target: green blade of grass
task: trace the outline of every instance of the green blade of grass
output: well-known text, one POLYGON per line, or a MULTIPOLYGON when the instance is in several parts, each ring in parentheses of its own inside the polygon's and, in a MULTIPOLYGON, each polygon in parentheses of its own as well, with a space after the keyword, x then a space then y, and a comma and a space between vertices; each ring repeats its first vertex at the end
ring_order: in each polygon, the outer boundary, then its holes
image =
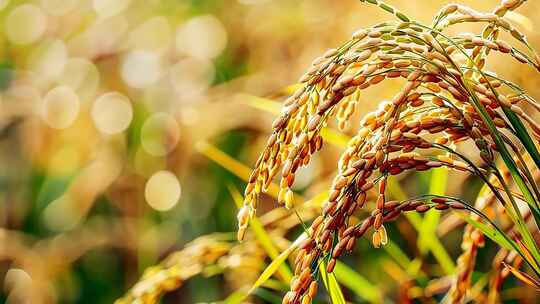
POLYGON ((408 267, 406 268, 406 272, 410 275, 414 277, 421 275, 422 276, 418 278, 421 279, 427 279, 427 278, 421 269, 422 265, 422 260, 418 258, 416 258, 410 262, 408 267))
POLYGON ((225 299, 219 303, 226 304, 239 304, 243 302, 247 296, 247 292, 243 290, 236 290, 225 299))
POLYGON ((515 113, 503 106, 503 110, 505 114, 514 128, 518 137, 525 148, 530 155, 536 165, 539 170, 540 168, 540 154, 537 149, 533 141, 529 135, 526 128, 522 122, 515 113))
POLYGON ((342 291, 340 286, 334 274, 335 273, 332 273, 328 274, 328 289, 330 293, 332 299, 332 303, 339 304, 344 304, 346 303, 345 298, 342 291))
POLYGON ((267 98, 252 95, 248 94, 237 94, 238 97, 241 103, 243 103, 257 109, 270 113, 277 115, 280 114, 281 108, 281 103, 275 101, 267 98))
POLYGON ((264 300, 265 303, 276 304, 280 304, 282 301, 282 299, 274 293, 271 292, 271 291, 264 289, 257 289, 255 292, 258 297, 264 300))
MULTIPOLYGON (((539 170, 540 168, 540 155, 535 145, 522 122, 517 116, 516 114, 505 107, 502 108, 506 116, 514 128, 516 132, 516 136, 518 137, 536 165, 539 170)), ((540 208, 537 201, 532 196, 532 192, 529 199, 534 203, 531 206, 531 211, 534 217, 537 224, 540 224, 540 208)), ((536 187, 533 181, 532 187, 536 187)), ((526 166, 525 162, 522 166, 526 166)), ((526 193, 523 194, 526 195, 526 193)))
MULTIPOLYGON (((455 266, 454 262, 438 238, 432 236, 427 236, 426 245, 433 254, 433 255, 437 261, 441 266, 446 274, 452 274, 455 270, 455 266)), ((387 188, 389 192, 392 197, 399 200, 407 200, 407 195, 401 188, 398 182, 393 178, 389 178, 387 184, 387 188)), ((419 233, 422 229, 422 223, 423 219, 419 214, 415 213, 404 213, 405 217, 408 219, 411 224, 419 233)))
POLYGON ((336 277, 339 282, 348 288, 359 296, 367 300, 371 303, 382 303, 382 295, 380 289, 376 286, 371 283, 365 278, 356 271, 352 269, 343 263, 338 261, 335 266, 334 271, 336 277))
POLYGON ((411 261, 406 254, 402 251, 400 247, 390 240, 388 240, 388 243, 383 247, 384 249, 389 255, 391 257, 404 269, 407 269, 411 262, 411 261))
POLYGON ((345 304, 346 302, 343 293, 335 276, 334 273, 328 273, 326 270, 326 265, 327 265, 325 261, 321 261, 319 265, 320 273, 323 284, 327 291, 330 297, 332 304, 345 304))
MULTIPOLYGON (((436 231, 437 227, 439 223, 441 213, 436 210, 429 210, 424 217, 421 230, 419 231, 418 246, 421 253, 426 254, 429 249, 429 243, 433 238, 437 238, 436 231)), ((446 190, 448 168, 440 167, 430 170, 431 174, 430 180, 429 189, 428 193, 433 194, 440 195, 444 195, 446 190)))
POLYGON ((463 216, 465 215, 457 214, 461 217, 471 225, 482 231, 484 235, 488 236, 492 240, 502 247, 509 250, 515 250, 531 267, 536 273, 539 266, 537 262, 533 256, 531 256, 530 251, 523 244, 519 239, 514 240, 508 235, 497 227, 487 216, 476 209, 470 205, 465 203, 468 207, 467 209, 477 215, 489 224, 489 225, 484 224, 481 222, 469 217, 463 216))
POLYGON ((463 215, 460 216, 471 225, 480 230, 485 235, 500 246, 506 249, 511 251, 516 250, 517 246, 514 242, 509 239, 503 234, 499 232, 495 229, 470 217, 463 215))
MULTIPOLYGON (((526 128, 521 120, 518 115, 505 106, 502 106, 503 111, 513 127, 515 131, 516 136, 518 137, 536 165, 539 170, 540 168, 540 155, 535 144, 529 135, 526 128)), ((538 204, 538 201, 534 200, 535 205, 537 209, 531 209, 537 225, 540 221, 540 208, 538 204)), ((538 189, 535 183, 531 181, 531 185, 539 200, 538 189)), ((523 162, 522 163, 525 168, 526 174, 530 174, 528 171, 527 165, 523 162)), ((496 24, 490 24, 485 30, 490 27, 496 28, 496 24)), ((494 35, 490 35, 489 39, 491 40, 496 37, 494 35)), ((476 65, 479 61, 475 61, 474 64, 476 65)), ((503 16, 506 11, 502 11, 503 16)), ((481 56, 476 59, 480 60, 481 56)), ((482 51, 480 54, 484 54, 482 51)), ((473 61, 469 62, 473 64, 473 61)), ((468 65, 471 67, 473 65, 468 65)), ((511 12, 515 14, 517 13, 511 12)), ((522 18, 519 19, 523 20, 522 18)))
MULTIPOLYGON (((246 303, 245 300, 249 295, 249 291, 248 288, 241 288, 234 291, 222 301, 218 301, 218 303, 227 304, 235 304, 246 303)), ((289 284, 284 284, 280 281, 269 279, 259 287, 281 292, 287 291, 289 287, 289 284)), ((254 294, 259 295, 257 292, 254 294)))
POLYGON ((253 285, 248 294, 250 294, 264 283, 271 278, 273 274, 277 271, 282 264, 285 263, 290 254, 295 250, 302 241, 306 239, 307 235, 306 233, 303 233, 284 251, 280 254, 274 259, 272 261, 265 269, 253 285))
MULTIPOLYGON (((229 155, 216 147, 205 141, 200 141, 196 144, 195 148, 198 152, 204 155, 224 168, 243 180, 246 181, 248 180, 251 173, 251 169, 247 166, 233 158, 229 155)), ((267 193, 273 197, 277 198, 279 191, 279 186, 272 182, 269 186, 267 193)), ((295 194, 295 200, 303 203, 304 199, 299 195, 295 194)))

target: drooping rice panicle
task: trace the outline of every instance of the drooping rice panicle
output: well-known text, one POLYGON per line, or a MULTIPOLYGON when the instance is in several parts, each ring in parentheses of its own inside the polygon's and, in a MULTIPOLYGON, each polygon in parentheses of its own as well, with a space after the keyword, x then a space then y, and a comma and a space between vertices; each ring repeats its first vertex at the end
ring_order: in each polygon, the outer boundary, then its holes
MULTIPOLYGON (((452 303, 461 303, 463 300, 468 289, 469 289, 473 270, 476 263, 476 254, 479 246, 483 246, 483 239, 480 235, 481 231, 468 224, 465 228, 461 247, 463 252, 458 259, 458 272, 455 276, 449 294, 449 301, 452 303)), ((487 43, 493 43, 497 38, 499 34, 499 30, 496 23, 492 23, 485 27, 482 33, 482 37, 486 42, 476 46, 472 53, 476 66, 484 66, 491 48, 487 47, 487 43)), ((509 11, 515 10, 525 2, 521 0, 512 0, 508 1, 504 1, 494 9, 493 14, 499 17, 502 17, 509 11)), ((476 207, 482 209, 493 204, 496 200, 494 195, 486 188, 484 192, 477 200, 476 207)), ((452 13, 458 9, 458 5, 453 4, 445 7, 438 16, 435 22, 439 22, 444 16, 452 13)), ((510 179, 510 173, 504 169, 503 178, 507 183, 510 179)), ((534 60, 538 63, 537 55, 534 60)), ((533 121, 527 117, 526 121, 533 121)), ((472 37, 471 43, 476 38, 472 37)), ((504 51, 508 50, 507 46, 504 51)))
MULTIPOLYGON (((491 14, 480 13, 460 5, 449 5, 442 10, 431 27, 423 25, 380 0, 364 0, 394 15, 399 22, 386 22, 355 32, 351 39, 338 48, 329 50, 313 62, 312 66, 300 79, 302 86, 285 101, 281 115, 274 121, 272 134, 256 164, 245 191, 244 206, 239 214, 239 240, 244 236, 250 218, 255 215, 259 196, 281 171, 279 202, 289 208, 293 205, 292 187, 298 170, 309 163, 312 155, 322 148, 323 142, 320 132, 335 117, 340 128, 345 128, 359 102, 360 92, 391 78, 402 79, 401 90, 390 100, 380 102, 378 109, 364 116, 355 135, 349 142, 338 163, 337 172, 330 189, 329 196, 322 213, 311 225, 309 238, 302 248, 296 263, 295 279, 283 303, 310 303, 313 297, 310 290, 317 277, 319 261, 327 260, 327 272, 332 272, 338 258, 344 251, 352 249, 357 238, 373 226, 372 242, 375 247, 384 246, 388 239, 384 223, 405 211, 425 212, 434 206, 423 204, 416 205, 387 202, 385 193, 387 177, 407 171, 423 171, 442 166, 475 175, 485 182, 492 196, 488 199, 500 202, 517 228, 516 232, 537 259, 540 254, 517 206, 516 198, 495 164, 495 158, 500 154, 508 167, 509 176, 523 193, 521 197, 528 203, 536 220, 539 210, 534 197, 538 192, 527 164, 509 153, 520 150, 509 137, 524 138, 513 121, 506 121, 510 116, 526 123, 536 138, 540 138, 540 126, 521 108, 525 103, 538 104, 517 86, 499 78, 492 72, 485 69, 485 59, 480 53, 495 52, 540 70, 538 57, 523 34, 503 18, 504 12, 518 7, 522 1, 505 1, 491 14), (491 24, 483 35, 464 34, 449 38, 442 32, 447 26, 466 22, 483 22, 491 24), (369 192, 375 192, 375 207, 370 217, 359 227, 350 224, 350 217, 363 207, 369 192), (457 143, 471 141, 482 162, 474 164, 455 149, 457 143), (529 49, 527 53, 520 51, 498 37, 495 31, 500 28, 529 49), (427 149, 438 151, 435 155, 426 153, 427 149)), ((460 261, 462 268, 452 292, 458 301, 464 297, 460 292, 469 282, 477 246, 482 245, 482 235, 475 229, 467 228, 463 257, 460 261)), ((437 209, 456 208, 462 205, 449 206, 443 198, 433 198, 437 209)), ((536 263, 529 258, 524 260, 538 272, 536 263)), ((490 220, 479 212, 474 220, 490 220)), ((512 243, 523 257, 523 252, 512 243)))
POLYGON ((115 301, 116 304, 133 303, 139 303, 146 304, 157 303, 162 295, 167 292, 178 288, 185 281, 191 277, 198 274, 203 271, 205 266, 215 263, 218 259, 228 253, 233 243, 224 241, 218 236, 205 236, 195 240, 190 243, 182 250, 168 257, 162 264, 146 269, 140 281, 133 286, 124 297, 115 301))

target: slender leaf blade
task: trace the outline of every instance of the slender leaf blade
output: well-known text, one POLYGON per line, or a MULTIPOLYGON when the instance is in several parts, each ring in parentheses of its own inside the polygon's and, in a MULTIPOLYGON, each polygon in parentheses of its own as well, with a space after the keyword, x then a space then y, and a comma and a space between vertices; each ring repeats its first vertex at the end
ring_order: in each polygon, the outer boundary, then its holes
POLYGON ((485 235, 500 246, 506 249, 511 251, 516 250, 516 244, 514 243, 495 229, 479 221, 467 216, 463 216, 461 217, 471 225, 480 230, 485 235))
POLYGON ((333 273, 328 273, 326 270, 326 265, 327 265, 325 261, 321 261, 319 265, 320 273, 323 283, 330 297, 332 304, 345 304, 346 302, 343 294, 335 276, 333 273))
POLYGON ((371 303, 381 303, 382 295, 380 289, 375 285, 374 285, 356 271, 352 269, 343 263, 338 261, 336 264, 334 271, 336 277, 339 282, 354 292, 359 296, 367 300, 371 303))
POLYGON ((248 294, 252 293, 256 289, 266 282, 279 268, 282 264, 286 262, 287 259, 290 255, 298 246, 302 241, 306 239, 307 235, 306 233, 302 233, 291 245, 271 262, 265 269, 253 285, 248 294))

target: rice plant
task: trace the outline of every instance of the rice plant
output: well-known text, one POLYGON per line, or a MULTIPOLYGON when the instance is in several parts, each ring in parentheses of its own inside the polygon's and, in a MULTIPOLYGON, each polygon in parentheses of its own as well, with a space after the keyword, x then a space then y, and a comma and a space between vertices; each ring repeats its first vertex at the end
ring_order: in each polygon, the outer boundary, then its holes
MULTIPOLYGON (((337 165, 338 170, 321 213, 305 231, 305 239, 299 244, 290 291, 283 297, 283 303, 311 303, 317 292, 317 281, 323 280, 333 300, 339 302, 339 293, 329 280, 338 260, 345 252, 353 250, 358 238, 371 232, 373 248, 385 246, 391 238, 384 225, 405 213, 423 213, 429 210, 456 210, 468 223, 463 236, 462 254, 458 261, 457 271, 447 298, 450 303, 462 303, 469 288, 477 250, 485 235, 502 247, 497 259, 498 270, 490 283, 489 299, 496 302, 502 281, 510 272, 524 283, 540 289, 540 252, 537 244, 540 193, 536 184, 540 156, 536 145, 540 135, 540 127, 529 112, 540 110, 538 102, 516 84, 500 77, 485 66, 490 56, 505 56, 526 67, 540 71, 540 58, 522 33, 503 16, 508 12, 516 9, 526 1, 505 0, 490 13, 479 12, 459 4, 450 4, 442 8, 429 25, 420 22, 382 1, 364 0, 365 5, 376 5, 395 19, 355 32, 347 42, 314 60, 312 66, 300 79, 301 86, 285 101, 280 114, 272 126, 272 133, 253 170, 244 193, 244 203, 238 214, 238 239, 243 240, 251 219, 255 218, 260 195, 268 190, 276 176, 280 175, 278 203, 290 209, 296 206, 295 195, 291 189, 299 169, 309 163, 313 155, 323 147, 322 129, 335 120, 341 130, 346 127, 356 109, 361 106, 361 92, 388 79, 401 79, 402 87, 391 100, 381 101, 377 110, 364 116, 354 136, 350 140, 337 165), (387 200, 388 178, 405 172, 431 170, 444 167, 472 175, 482 180, 485 186, 475 203, 468 203, 461 198, 431 193, 396 201, 387 200), (448 34, 446 30, 455 24, 483 23, 485 27, 481 33, 448 34), (371 200, 375 203, 370 215, 358 223, 350 219, 371 200), (488 208, 495 208, 511 223, 502 227, 484 211, 488 208), (474 145, 474 151, 481 161, 474 161, 460 152, 459 144, 474 145), (521 269, 521 265, 526 265, 530 274, 521 269)), ((277 263, 268 268, 273 272, 277 263)))

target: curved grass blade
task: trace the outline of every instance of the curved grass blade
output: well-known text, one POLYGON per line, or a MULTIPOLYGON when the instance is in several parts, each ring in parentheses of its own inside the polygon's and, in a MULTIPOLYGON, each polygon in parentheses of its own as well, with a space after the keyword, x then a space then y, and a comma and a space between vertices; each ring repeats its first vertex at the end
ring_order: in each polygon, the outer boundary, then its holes
POLYGON ((237 290, 231 294, 224 300, 219 303, 226 304, 239 304, 243 302, 247 296, 247 291, 243 290, 239 289, 241 290, 237 290))
POLYGON ((365 278, 356 271, 352 269, 343 263, 338 261, 335 266, 334 271, 336 277, 339 282, 348 288, 359 296, 365 299, 371 303, 382 303, 382 295, 380 289, 376 286, 371 283, 365 278))
POLYGON ((517 244, 509 239, 504 235, 495 229, 470 217, 463 215, 459 215, 471 225, 480 230, 485 235, 500 246, 510 251, 516 250, 517 244))
POLYGON ((346 302, 343 294, 335 276, 334 273, 328 273, 326 270, 326 263, 323 259, 319 265, 321 278, 322 278, 323 284, 328 292, 332 304, 345 304, 346 302))
MULTIPOLYGON (((422 228, 419 233, 418 246, 421 252, 425 254, 428 251, 429 247, 428 243, 433 239, 431 238, 437 238, 436 231, 440 218, 440 213, 436 210, 430 210, 425 214, 422 224, 422 228)), ((428 194, 429 193, 439 195, 444 195, 446 190, 447 177, 448 173, 448 169, 443 167, 430 169, 431 174, 428 194)))
POLYGON ((285 251, 280 254, 269 264, 256 281, 253 285, 248 294, 250 294, 256 289, 266 282, 279 268, 283 263, 285 263, 290 254, 298 247, 300 243, 306 239, 307 235, 304 231, 285 251))
MULTIPOLYGON (((433 254, 433 255, 437 261, 442 267, 446 274, 450 274, 454 273, 455 265, 452 259, 438 238, 429 235, 429 239, 426 244, 433 254)), ((388 178, 387 188, 391 196, 400 201, 406 200, 408 196, 406 194, 401 188, 398 182, 393 178, 388 178)), ((422 231, 423 221, 422 217, 416 213, 405 213, 404 215, 418 232, 422 231)))

